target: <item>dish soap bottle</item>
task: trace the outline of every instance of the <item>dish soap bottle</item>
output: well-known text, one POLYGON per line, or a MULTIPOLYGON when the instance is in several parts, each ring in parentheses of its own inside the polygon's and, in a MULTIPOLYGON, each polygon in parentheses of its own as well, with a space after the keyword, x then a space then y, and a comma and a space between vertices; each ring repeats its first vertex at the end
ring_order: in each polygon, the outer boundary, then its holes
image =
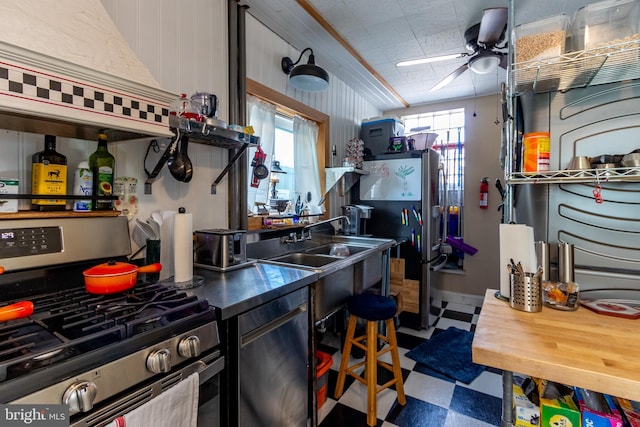
MULTIPOLYGON (((79 164, 74 176, 74 194, 81 196, 91 196, 93 187, 93 175, 87 161, 81 161, 79 164)), ((74 200, 73 210, 77 212, 87 212, 92 210, 92 203, 90 199, 85 200, 74 200)))
MULTIPOLYGON (((32 194, 39 195, 66 196, 67 186, 67 158, 56 151, 56 137, 52 135, 45 135, 45 149, 32 155, 32 194)), ((59 210, 65 210, 66 206, 66 199, 32 199, 31 206, 32 210, 46 211, 59 210)))
MULTIPOLYGON (((114 156, 109 153, 107 147, 107 136, 104 134, 98 134, 98 146, 96 151, 89 156, 89 166, 93 175, 93 194, 99 196, 111 196, 113 193, 113 186, 115 162, 114 156)), ((98 199, 94 210, 113 210, 113 201, 109 199, 98 199)))

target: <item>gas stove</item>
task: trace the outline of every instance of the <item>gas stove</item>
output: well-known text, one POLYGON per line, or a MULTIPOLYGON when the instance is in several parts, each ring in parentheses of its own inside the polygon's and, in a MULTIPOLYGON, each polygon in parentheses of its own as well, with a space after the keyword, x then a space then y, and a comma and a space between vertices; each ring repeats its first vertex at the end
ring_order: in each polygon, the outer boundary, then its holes
MULTIPOLYGON (((23 300, 32 301, 34 313, 26 318, 0 322, 0 402, 22 404, 68 404, 73 422, 88 415, 131 388, 143 386, 175 374, 181 377, 199 369, 201 357, 219 356, 219 338, 215 313, 207 300, 188 295, 184 291, 163 284, 140 281, 132 288, 121 293, 98 295, 88 293, 84 286, 83 270, 106 260, 119 258, 130 252, 126 218, 116 218, 0 221, 0 263, 6 270, 0 277, 0 307, 23 300), (100 250, 94 247, 101 238, 107 243, 100 250), (181 370, 189 365, 189 373, 181 370), (88 232, 92 234, 89 242, 86 237, 88 232), (81 241, 72 236, 84 236, 81 241), (56 259, 64 262, 52 263, 56 259)), ((76 425, 94 425, 83 421, 76 425)), ((153 392, 145 400, 153 398, 153 392)))

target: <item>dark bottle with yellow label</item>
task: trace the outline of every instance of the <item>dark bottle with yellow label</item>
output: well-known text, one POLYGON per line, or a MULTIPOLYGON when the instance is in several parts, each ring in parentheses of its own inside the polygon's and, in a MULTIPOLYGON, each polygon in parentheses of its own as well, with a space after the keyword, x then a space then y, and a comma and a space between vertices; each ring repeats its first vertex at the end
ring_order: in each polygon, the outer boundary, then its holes
POLYGON ((56 199, 55 196, 66 196, 67 188, 67 158, 56 151, 56 137, 52 135, 45 135, 45 148, 43 151, 36 153, 32 156, 32 195, 50 195, 55 197, 47 198, 32 199, 31 206, 32 210, 46 211, 57 210, 65 210, 66 206, 66 199, 56 199))
MULTIPOLYGON (((89 156, 89 165, 93 175, 93 194, 98 196, 113 196, 113 186, 115 167, 115 159, 113 155, 108 152, 107 145, 107 136, 104 134, 98 134, 98 146, 96 151, 89 156)), ((113 201, 110 199, 99 199, 96 202, 94 210, 113 210, 113 201)))

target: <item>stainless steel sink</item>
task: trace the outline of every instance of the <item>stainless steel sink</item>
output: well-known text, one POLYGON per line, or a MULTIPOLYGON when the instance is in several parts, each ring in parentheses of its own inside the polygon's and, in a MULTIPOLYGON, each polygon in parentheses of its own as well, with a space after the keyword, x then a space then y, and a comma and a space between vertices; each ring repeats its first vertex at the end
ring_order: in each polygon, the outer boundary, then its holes
POLYGON ((308 267, 321 267, 333 262, 337 261, 342 258, 326 255, 320 255, 313 253, 290 253, 283 256, 272 258, 271 261, 308 267))
MULTIPOLYGON (((339 243, 332 243, 317 247, 307 250, 307 253, 316 254, 323 254, 341 257, 341 258, 345 258, 347 256, 335 255, 331 253, 333 248, 339 243)), ((341 244, 348 250, 349 256, 365 251, 370 250, 375 247, 369 246, 357 246, 353 245, 341 244)))
POLYGON ((367 238, 356 236, 330 236, 318 234, 314 234, 313 238, 287 245, 285 252, 281 246, 279 255, 264 258, 261 262, 277 264, 289 267, 311 270, 317 273, 319 279, 313 284, 311 291, 313 311, 315 322, 332 314, 344 304, 349 296, 360 293, 370 287, 381 282, 383 267, 383 253, 395 244, 394 240, 386 239, 367 238), (346 245, 349 250, 349 256, 335 256, 329 255, 334 244, 346 245))

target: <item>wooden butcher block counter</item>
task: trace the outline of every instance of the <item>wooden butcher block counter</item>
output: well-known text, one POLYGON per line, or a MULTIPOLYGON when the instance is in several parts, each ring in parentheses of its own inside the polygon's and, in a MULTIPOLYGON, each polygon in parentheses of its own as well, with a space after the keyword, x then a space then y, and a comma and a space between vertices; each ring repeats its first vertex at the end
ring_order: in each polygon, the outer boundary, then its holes
POLYGON ((473 362, 509 371, 529 375, 633 400, 640 401, 640 321, 598 314, 582 307, 573 313, 544 307, 541 312, 529 313, 510 308, 509 303, 495 298, 496 290, 487 290, 475 332, 472 348, 473 362))

